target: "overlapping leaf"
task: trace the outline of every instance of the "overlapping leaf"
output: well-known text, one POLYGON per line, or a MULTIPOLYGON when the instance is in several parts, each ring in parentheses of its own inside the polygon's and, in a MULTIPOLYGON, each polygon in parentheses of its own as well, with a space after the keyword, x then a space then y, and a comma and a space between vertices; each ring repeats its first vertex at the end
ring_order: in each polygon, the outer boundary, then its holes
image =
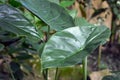
POLYGON ((39 36, 35 29, 35 27, 30 23, 28 19, 27 19, 16 9, 10 6, 6 5, 0 5, 0 28, 5 30, 8 31, 9 31, 18 35, 20 35, 28 37, 30 39, 34 39, 35 40, 39 39, 39 36))
POLYGON ((58 0, 47 0, 54 3, 59 4, 60 1, 58 0))
POLYGON ((53 68, 60 67, 71 66, 82 62, 83 59, 90 54, 97 46, 98 48, 98 45, 105 43, 107 38, 108 38, 110 34, 110 30, 107 27, 103 26, 97 26, 99 27, 92 26, 94 27, 90 26, 82 26, 80 27, 74 27, 66 29, 60 32, 58 32, 51 37, 46 44, 43 51, 42 55, 41 59, 42 57, 42 67, 43 69, 48 68, 53 68))
POLYGON ((52 28, 56 30, 61 30, 65 29, 69 27, 73 27, 74 25, 73 19, 71 17, 65 10, 65 9, 56 4, 46 0, 16 0, 20 2, 22 2, 20 3, 24 6, 38 17, 41 19, 52 28))

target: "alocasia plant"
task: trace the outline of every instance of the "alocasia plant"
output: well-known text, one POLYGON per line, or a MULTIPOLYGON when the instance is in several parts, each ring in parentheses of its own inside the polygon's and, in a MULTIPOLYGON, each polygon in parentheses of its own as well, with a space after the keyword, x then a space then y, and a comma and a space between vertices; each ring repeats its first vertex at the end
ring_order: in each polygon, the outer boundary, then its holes
MULTIPOLYGON (((82 19, 79 18, 74 20, 67 12, 65 9, 57 4, 51 2, 47 0, 15 0, 21 3, 22 5, 36 16, 43 21, 52 29, 56 30, 56 33, 52 35, 51 36, 45 45, 41 56, 40 58, 41 58, 42 69, 51 68, 63 67, 72 66, 82 62, 83 59, 87 56, 95 49, 100 45, 105 43, 109 37, 110 35, 110 30, 106 27, 102 25, 98 26, 92 25, 82 19)), ((21 14, 18 10, 13 7, 6 5, 0 5, 0 25, 1 29, 11 32, 17 35, 18 36, 24 35, 24 36, 32 41, 38 41, 40 38, 39 34, 33 25, 28 19, 21 14)), ((0 50, 2 50, 4 46, 5 45, 0 44, 0 50)))
POLYGON ((97 47, 102 44, 106 42, 106 41, 109 37, 110 33, 110 31, 107 27, 103 26, 97 26, 99 27, 90 24, 85 21, 80 26, 79 23, 79 19, 74 23, 73 19, 72 19, 64 9, 65 8, 63 8, 56 4, 48 1, 46 0, 35 0, 37 1, 31 0, 16 0, 18 1, 29 10, 38 17, 51 27, 51 28, 57 30, 58 32, 53 35, 52 36, 48 41, 45 46, 41 57, 42 67, 43 69, 48 68, 52 68, 70 66, 74 65, 81 62, 85 57, 89 54, 97 47), (76 25, 78 27, 75 27, 75 23, 76 25))

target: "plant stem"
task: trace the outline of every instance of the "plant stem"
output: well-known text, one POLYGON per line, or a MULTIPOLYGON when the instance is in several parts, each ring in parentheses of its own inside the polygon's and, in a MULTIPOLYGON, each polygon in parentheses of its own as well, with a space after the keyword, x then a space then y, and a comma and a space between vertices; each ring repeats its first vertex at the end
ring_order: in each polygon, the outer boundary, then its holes
POLYGON ((45 70, 46 74, 46 80, 48 80, 48 69, 45 70))
POLYGON ((43 76, 45 80, 48 80, 48 69, 44 69, 46 70, 43 70, 43 76))
MULTIPOLYGON (((16 80, 13 74, 11 67, 9 63, 11 62, 7 60, 5 55, 4 57, 3 55, 3 58, 5 62, 6 66, 10 72, 10 74, 12 78, 12 80, 16 80)), ((6 52, 6 54, 7 54, 7 53, 6 52)))
POLYGON ((100 44, 99 48, 98 59, 98 71, 100 68, 100 64, 101 58, 102 46, 100 44))
POLYGON ((83 80, 87 80, 87 55, 83 61, 83 72, 84 76, 83 74, 83 80))
POLYGON ((47 38, 47 41, 50 37, 50 26, 48 26, 47 38))
MULTIPOLYGON (((45 80, 48 80, 48 69, 44 69, 43 72, 43 76, 45 80)), ((50 36, 49 32, 50 34, 50 26, 47 26, 48 28, 46 39, 47 42, 48 40, 50 36)))
POLYGON ((6 62, 6 64, 10 72, 12 79, 12 80, 16 80, 13 74, 10 66, 9 63, 6 62))
POLYGON ((55 76, 55 80, 58 80, 57 75, 58 77, 58 68, 56 68, 55 76))

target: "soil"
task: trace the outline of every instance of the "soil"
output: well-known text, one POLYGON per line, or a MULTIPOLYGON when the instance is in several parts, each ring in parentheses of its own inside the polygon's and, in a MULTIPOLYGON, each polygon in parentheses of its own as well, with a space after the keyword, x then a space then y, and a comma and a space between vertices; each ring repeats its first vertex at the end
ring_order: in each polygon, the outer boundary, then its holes
MULTIPOLYGON (((109 69, 113 71, 120 71, 120 44, 116 43, 111 43, 113 44, 107 43, 104 47, 103 45, 101 56, 101 60, 100 69, 104 69, 105 68, 109 69)), ((88 58, 88 67, 90 71, 97 71, 98 69, 98 49, 96 49, 88 58)))

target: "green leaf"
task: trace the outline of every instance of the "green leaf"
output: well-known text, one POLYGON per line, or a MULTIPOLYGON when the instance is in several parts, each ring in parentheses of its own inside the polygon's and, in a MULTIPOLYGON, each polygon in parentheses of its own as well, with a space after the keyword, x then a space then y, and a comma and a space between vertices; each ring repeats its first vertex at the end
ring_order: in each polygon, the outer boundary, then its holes
POLYGON ((71 6, 71 4, 72 6, 75 1, 76 0, 63 0, 65 1, 61 1, 60 5, 66 8, 67 7, 71 6))
POLYGON ((117 15, 119 20, 120 20, 120 14, 117 15))
POLYGON ((16 59, 19 60, 23 60, 32 59, 33 57, 34 56, 24 53, 20 53, 20 55, 16 56, 16 59))
POLYGON ((0 43, 0 50, 1 52, 4 48, 4 45, 0 43))
POLYGON ((75 25, 78 26, 91 26, 94 25, 89 23, 84 19, 86 18, 81 17, 81 18, 76 17, 75 20, 75 25))
POLYGON ((38 17, 41 19, 53 29, 58 30, 62 30, 67 28, 72 27, 74 26, 74 22, 70 15, 66 12, 68 11, 65 11, 65 9, 58 5, 49 1, 45 0, 35 0, 37 1, 31 0, 16 0, 20 2, 22 2, 20 3, 24 6, 38 17))
POLYGON ((15 71, 20 70, 20 65, 19 64, 15 62, 11 62, 10 64, 11 68, 13 71, 13 72, 17 72, 15 71))
POLYGON ((77 14, 77 10, 73 9, 75 10, 68 10, 69 13, 73 19, 75 18, 77 14))
POLYGON ((35 23, 35 17, 34 19, 35 16, 29 12, 29 11, 25 9, 23 14, 26 18, 30 20, 30 22, 35 23))
POLYGON ((15 7, 20 7, 21 5, 21 4, 14 0, 8 0, 9 4, 10 4, 15 7))
POLYGON ((49 0, 49 1, 54 3, 59 4, 59 0, 49 0))
POLYGON ((110 76, 106 76, 101 80, 120 80, 118 77, 110 76))
POLYGON ((9 0, 0 0, 0 2, 4 3, 8 1, 9 0))
POLYGON ((87 56, 95 49, 101 44, 105 43, 107 39, 108 39, 110 35, 110 31, 107 27, 103 26, 97 26, 99 27, 91 26, 83 26, 79 27, 74 27, 63 30, 54 34, 48 41, 45 46, 41 57, 42 61, 41 60, 42 66, 43 69, 48 68, 54 68, 59 67, 72 66, 76 64, 81 63, 83 59, 87 56))
POLYGON ((120 72, 119 72, 117 73, 116 73, 112 75, 105 76, 102 80, 120 80, 120 72))
POLYGON ((11 32, 19 36, 19 35, 24 36, 26 36, 28 38, 34 40, 32 39, 36 40, 40 38, 37 32, 36 31, 34 26, 30 23, 28 19, 27 19, 16 9, 10 6, 6 5, 0 5, 0 25, 1 29, 11 32))

